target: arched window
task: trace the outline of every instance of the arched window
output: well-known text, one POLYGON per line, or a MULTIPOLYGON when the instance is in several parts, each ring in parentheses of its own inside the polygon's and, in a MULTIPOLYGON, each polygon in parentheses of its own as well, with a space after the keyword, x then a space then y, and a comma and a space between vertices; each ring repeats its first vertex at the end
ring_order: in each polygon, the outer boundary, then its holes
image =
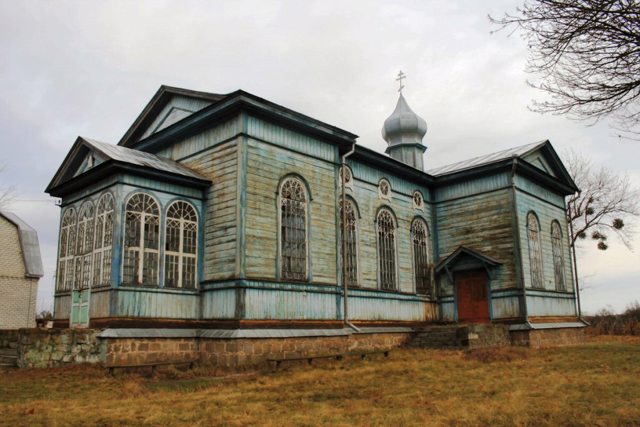
POLYGON ((566 290, 564 270, 564 262, 563 251, 562 234, 560 225, 557 221, 553 221, 551 225, 551 230, 552 250, 554 267, 555 285, 557 290, 566 290))
POLYGON ((429 236, 428 227, 425 221, 417 217, 413 222, 411 228, 411 238, 413 250, 413 256, 416 292, 417 293, 427 295, 431 294, 431 277, 429 265, 429 236))
POLYGON ((158 204, 151 196, 141 193, 137 193, 130 198, 126 206, 125 220, 124 249, 123 283, 130 284, 158 285, 159 237, 159 227, 160 221, 158 204))
POLYGON ((283 181, 280 190, 280 239, 281 261, 281 275, 282 279, 306 280, 307 274, 307 197, 303 182, 295 177, 289 177, 283 181))
POLYGON ((110 193, 103 194, 97 203, 94 247, 93 286, 110 285, 111 273, 112 247, 113 231, 114 199, 110 193))
POLYGON ((378 214, 376 222, 377 226, 378 259, 379 265, 379 277, 381 289, 392 290, 396 290, 396 254, 395 231, 395 225, 392 213, 387 209, 381 209, 378 214))
POLYGON ((165 286, 170 287, 195 288, 197 278, 196 270, 197 261, 197 240, 198 220, 195 208, 187 202, 179 201, 171 204, 167 212, 165 240, 165 286))
POLYGON ((76 240, 76 214, 74 208, 68 208, 63 215, 60 233, 59 262, 57 277, 57 289, 61 291, 66 291, 71 290, 73 286, 74 270, 75 238, 76 240))
POLYGON ((74 289, 88 289, 91 285, 92 273, 91 275, 94 234, 94 207, 92 202, 86 202, 81 205, 78 217, 75 265, 75 272, 74 289))
POLYGON ((529 245, 529 256, 531 275, 531 279, 532 287, 537 288, 544 288, 543 264, 542 259, 542 253, 540 231, 540 226, 536 215, 531 211, 527 216, 528 243, 529 245))
POLYGON ((344 280, 348 286, 358 286, 357 239, 357 220, 356 211, 354 205, 350 200, 346 200, 346 211, 342 211, 343 205, 341 201, 340 206, 340 222, 346 224, 346 228, 343 224, 341 231, 343 238, 343 244, 344 256, 343 260, 344 280))

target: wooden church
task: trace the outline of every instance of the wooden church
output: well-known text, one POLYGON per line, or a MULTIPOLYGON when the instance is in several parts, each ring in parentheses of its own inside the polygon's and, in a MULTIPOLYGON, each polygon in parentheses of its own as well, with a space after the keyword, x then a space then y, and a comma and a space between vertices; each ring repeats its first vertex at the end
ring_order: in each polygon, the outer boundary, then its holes
POLYGON ((564 198, 578 190, 549 141, 542 141, 424 171, 426 122, 411 110, 401 92, 393 114, 383 123, 382 135, 389 145, 384 155, 355 143, 358 136, 241 90, 223 95, 162 86, 116 145, 79 137, 45 191, 61 200, 58 264, 55 297, 55 324, 60 327, 90 327, 123 330, 149 331, 208 330, 315 330, 405 327, 435 323, 496 323, 510 325, 511 330, 566 329, 582 327, 577 310, 564 198))

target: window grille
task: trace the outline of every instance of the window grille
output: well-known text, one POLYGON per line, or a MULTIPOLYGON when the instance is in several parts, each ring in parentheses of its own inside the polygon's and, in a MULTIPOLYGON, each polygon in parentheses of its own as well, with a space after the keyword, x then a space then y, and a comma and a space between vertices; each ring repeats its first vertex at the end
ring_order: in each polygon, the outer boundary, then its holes
POLYGON ((307 238, 306 234, 307 220, 307 198, 303 183, 298 178, 287 178, 281 185, 280 195, 281 269, 281 274, 283 279, 301 280, 306 280, 307 276, 307 238))
POLYGON ((113 230, 114 201, 112 194, 106 193, 99 199, 96 211, 96 223, 95 228, 94 251, 93 282, 93 286, 105 285, 109 285, 111 277, 112 244, 113 230))
POLYGON ((385 179, 380 179, 378 187, 379 195, 380 199, 391 200, 391 187, 389 182, 385 179))
POLYGON ((168 208, 165 238, 165 286, 170 287, 195 288, 197 279, 197 236, 198 222, 195 208, 187 202, 179 201, 174 203, 168 208))
POLYGON ((413 199, 413 205, 414 209, 417 209, 422 210, 424 207, 424 200, 421 192, 416 190, 413 194, 412 201, 413 199))
POLYGON ((92 202, 85 202, 81 207, 79 212, 78 219, 76 242, 75 263, 76 264, 74 281, 73 285, 75 289, 86 289, 90 288, 91 282, 91 271, 93 255, 94 225, 94 207, 92 202))
POLYGON ((411 229, 411 236, 413 248, 413 255, 416 293, 427 295, 431 295, 431 277, 429 263, 429 237, 428 228, 426 222, 420 219, 414 219, 411 229))
POLYGON ((552 250, 554 266, 555 285, 557 290, 566 290, 566 287, 564 271, 563 245, 562 240, 562 235, 560 226, 558 222, 554 221, 551 226, 552 250))
POLYGON ((342 211, 343 205, 341 201, 340 220, 342 225, 346 215, 346 228, 343 224, 341 231, 343 238, 343 246, 345 252, 343 260, 343 267, 344 273, 343 278, 348 286, 358 286, 357 243, 357 220, 354 205, 351 201, 347 200, 346 203, 346 212, 342 211))
POLYGON ((75 210, 72 208, 68 208, 63 215, 60 236, 59 258, 56 287, 60 291, 67 291, 72 289, 75 268, 74 267, 75 241, 77 223, 75 210))
POLYGON ((125 217, 124 250, 123 282, 129 284, 158 285, 159 237, 159 228, 160 220, 158 204, 152 197, 146 194, 139 193, 132 196, 127 203, 125 217))
POLYGON ((378 253, 379 265, 380 283, 381 289, 392 290, 396 290, 396 258, 395 227, 393 217, 390 211, 386 209, 382 209, 379 213, 377 217, 378 253))
POLYGON ((537 288, 544 288, 544 281, 540 230, 539 222, 536 216, 532 211, 527 215, 528 232, 529 252, 530 264, 532 287, 537 288))

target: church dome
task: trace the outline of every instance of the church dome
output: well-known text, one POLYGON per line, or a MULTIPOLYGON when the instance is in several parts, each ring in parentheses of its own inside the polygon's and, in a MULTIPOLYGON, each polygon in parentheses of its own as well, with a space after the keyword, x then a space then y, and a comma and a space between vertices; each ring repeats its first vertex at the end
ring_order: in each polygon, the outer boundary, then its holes
POLYGON ((427 131, 427 125, 425 120, 412 111, 401 92, 396 107, 392 114, 385 120, 382 130, 382 137, 386 140, 389 145, 404 144, 422 144, 422 139, 427 131))

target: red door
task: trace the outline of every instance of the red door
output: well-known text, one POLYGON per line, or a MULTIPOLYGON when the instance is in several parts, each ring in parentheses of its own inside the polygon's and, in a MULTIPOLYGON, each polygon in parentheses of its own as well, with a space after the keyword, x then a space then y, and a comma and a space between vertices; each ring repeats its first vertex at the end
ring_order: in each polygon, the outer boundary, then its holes
POLYGON ((488 298, 488 279, 485 270, 471 270, 462 272, 455 273, 455 279, 457 287, 458 307, 458 321, 472 323, 490 323, 489 305, 488 298))

